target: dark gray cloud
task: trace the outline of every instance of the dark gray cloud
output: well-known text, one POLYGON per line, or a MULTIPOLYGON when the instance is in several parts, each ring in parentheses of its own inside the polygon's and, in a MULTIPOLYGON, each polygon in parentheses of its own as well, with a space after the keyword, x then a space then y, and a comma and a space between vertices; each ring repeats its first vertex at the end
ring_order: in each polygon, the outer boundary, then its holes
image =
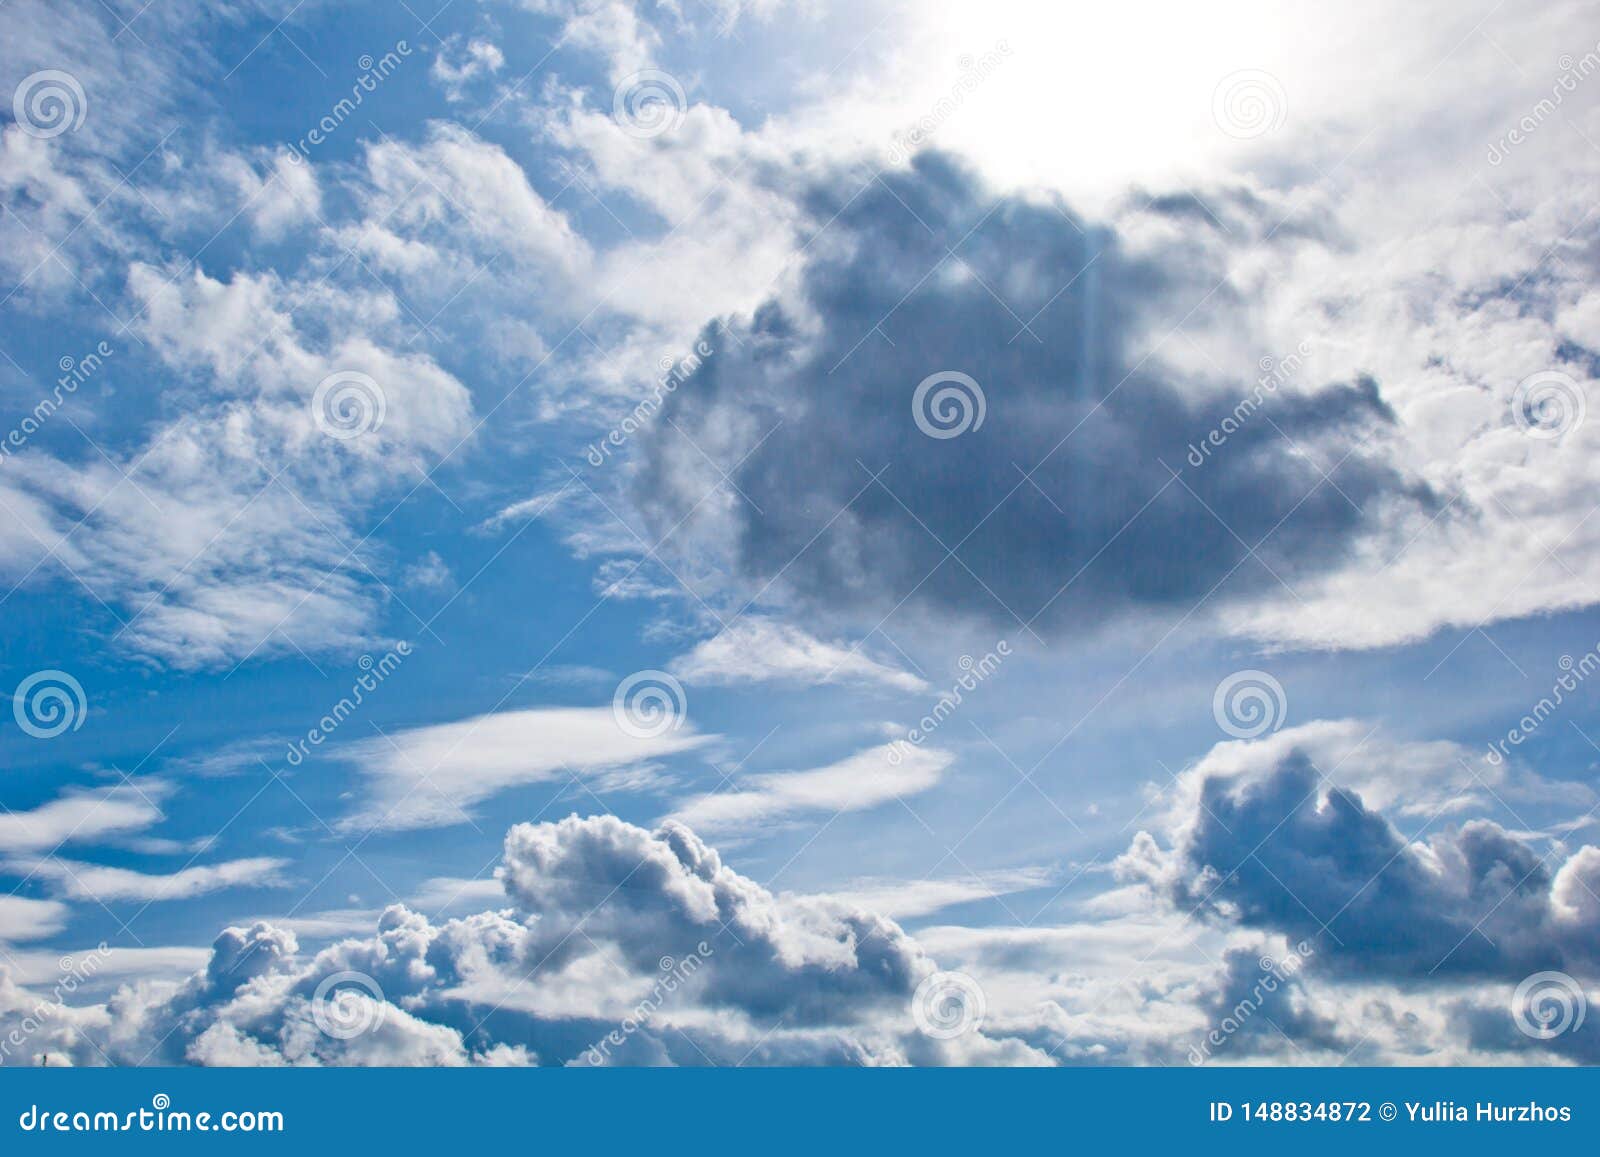
POLYGON ((1202 776, 1187 810, 1174 826, 1170 851, 1142 832, 1121 862, 1124 871, 1152 882, 1174 905, 1220 920, 1310 941, 1317 948, 1309 972, 1414 983, 1458 983, 1464 979, 1515 981, 1540 970, 1563 970, 1582 977, 1600 973, 1600 899, 1600 849, 1585 847, 1569 855, 1547 855, 1489 820, 1474 819, 1414 843, 1356 793, 1326 783, 1303 751, 1294 750, 1265 771, 1202 776))
MULTIPOLYGON (((992 196, 950 160, 924 153, 911 171, 883 175, 863 189, 830 187, 812 196, 811 213, 828 224, 814 240, 798 290, 712 338, 717 353, 669 399, 641 451, 634 496, 662 534, 681 523, 672 543, 687 550, 697 531, 715 536, 742 578, 757 586, 781 574, 782 588, 818 610, 887 610, 915 588, 918 602, 1006 622, 1097 623, 1109 611, 1187 604, 1221 583, 1223 597, 1319 569, 1342 558, 1374 504, 1390 496, 1420 497, 1363 442, 1395 421, 1372 379, 1328 385, 1312 393, 1277 389, 1196 467, 1189 453, 1257 387, 1256 355, 1225 373, 1174 379, 1140 351, 1173 327, 1208 319, 1236 304, 1218 269, 1219 227, 1187 199, 1153 203, 1143 212, 1176 239, 1137 252, 1111 229, 1077 218, 1060 203, 992 196), (984 393, 984 419, 956 438, 929 438, 912 418, 917 384, 941 370, 968 374, 984 393), (731 505, 702 501, 719 476, 706 457, 726 469, 741 495, 731 505)), ((1251 212, 1246 200, 1228 202, 1230 214, 1251 212)))
MULTIPOLYGON (((1514 992, 1509 985, 1500 989, 1465 997, 1450 1003, 1447 1010, 1451 1031, 1473 1052, 1519 1057, 1533 1063, 1549 1063, 1554 1057, 1568 1063, 1593 1066, 1600 1063, 1600 1030, 1590 1018, 1593 1010, 1586 1007, 1582 1018, 1575 1018, 1572 1009, 1550 1004, 1543 1005, 1543 1014, 1555 1018, 1547 1023, 1553 1034, 1548 1036, 1531 1035, 1519 1026, 1513 1011, 1517 1004, 1514 992)), ((1526 1015, 1537 1014, 1539 1008, 1525 1000, 1520 1004, 1526 1015)))
POLYGON ((1211 1019, 1210 1031, 1216 1035, 1202 1037, 1197 1047, 1204 1060, 1287 1054, 1314 1049, 1348 1050, 1355 1042, 1345 1038, 1332 1018, 1315 1011, 1297 973, 1295 954, 1280 961, 1243 948, 1226 952, 1221 971, 1197 1003, 1211 1019))

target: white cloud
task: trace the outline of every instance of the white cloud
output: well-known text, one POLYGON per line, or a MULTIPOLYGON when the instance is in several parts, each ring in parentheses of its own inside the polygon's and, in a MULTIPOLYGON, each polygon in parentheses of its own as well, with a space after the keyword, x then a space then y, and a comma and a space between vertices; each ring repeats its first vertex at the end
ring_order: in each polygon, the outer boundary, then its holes
MULTIPOLYGON (((651 834, 606 815, 516 826, 507 835, 503 894, 494 909, 436 923, 397 904, 380 914, 375 931, 305 954, 293 932, 264 923, 226 929, 179 986, 159 979, 194 959, 194 948, 111 955, 110 970, 137 982, 100 1003, 56 1010, 22 1053, 0 1053, 3 1063, 35 1064, 38 1050, 81 1064, 447 1065, 500 1064, 1179 1064, 1254 977, 1262 955, 1284 960, 1291 948, 1279 937, 1197 923, 1172 910, 1133 909, 1103 920, 1050 927, 932 927, 914 937, 848 896, 776 896, 731 868, 691 831, 672 823, 651 834), (946 1042, 920 1033, 912 1009, 919 983, 939 968, 959 968, 978 982, 987 1006, 982 1025, 946 1042), (329 1015, 353 1032, 328 1033, 329 1015)), ((1269 1011, 1277 1029, 1237 1032, 1230 1058, 1269 1057, 1284 1063, 1336 1063, 1356 1047, 1368 1063, 1548 1062, 1585 1046, 1517 1040, 1498 986, 1405 991, 1367 982, 1312 987, 1309 969, 1288 985, 1269 1011)), ((0 967, 0 1031, 36 1010, 53 977, 52 962, 30 952, 14 974, 0 967)))
MULTIPOLYGON (((118 992, 106 1005, 67 1010, 37 1042, 80 1063, 412 1065, 642 1063, 1040 1064, 1048 1061, 1040 1050, 977 1025, 954 1040, 935 1039, 919 1032, 912 1007, 919 982, 937 966, 896 924, 874 913, 829 900, 777 896, 723 864, 717 852, 678 824, 650 833, 609 816, 516 826, 507 835, 502 909, 435 923, 397 904, 380 915, 374 932, 306 955, 292 932, 263 923, 224 930, 204 966, 177 988, 141 985, 118 992), (348 1032, 326 1032, 330 1011, 348 1032), (614 1034, 623 1044, 588 1051, 614 1034)), ((0 1030, 32 1003, 0 972, 0 1030)), ((6 1056, 8 1063, 31 1063, 31 1056, 6 1056)))
POLYGON ((343 240, 382 268, 402 273, 423 273, 437 284, 438 275, 462 262, 463 280, 478 268, 471 255, 527 262, 554 280, 548 289, 561 290, 586 269, 592 258, 590 246, 571 226, 564 214, 552 208, 529 182, 522 168, 500 148, 458 125, 436 123, 420 145, 388 139, 366 147, 368 187, 362 192, 367 221, 347 229, 343 240))
POLYGON ((430 550, 415 562, 406 568, 402 575, 402 583, 407 587, 433 591, 444 591, 454 589, 457 584, 450 567, 438 553, 430 550))
POLYGON ((953 906, 1049 887, 1057 876, 1052 869, 1043 866, 975 873, 968 876, 937 879, 863 879, 851 881, 841 889, 830 891, 816 897, 877 912, 896 920, 920 918, 953 906))
POLYGON ((505 56, 493 42, 478 37, 462 42, 460 37, 454 36, 442 43, 430 69, 430 77, 441 86, 448 101, 455 103, 465 99, 465 91, 476 78, 497 74, 505 63, 505 56))
POLYGON ((886 744, 857 753, 833 765, 813 770, 741 776, 725 789, 693 797, 675 811, 672 818, 701 830, 720 832, 758 827, 800 814, 860 811, 934 787, 955 758, 949 752, 928 748, 886 744))
POLYGON ((303 913, 291 916, 254 917, 239 922, 247 926, 265 922, 294 935, 297 939, 321 942, 329 942, 363 934, 374 926, 380 914, 380 909, 344 908, 324 911, 303 913))
POLYGON ((671 670, 686 681, 709 684, 736 684, 770 681, 805 684, 844 683, 875 683, 903 691, 925 691, 928 685, 923 679, 899 668, 871 659, 859 649, 825 643, 794 626, 766 618, 746 617, 672 662, 671 670))
POLYGON ((504 898, 504 887, 495 874, 476 878, 460 877, 435 877, 427 879, 415 889, 407 901, 408 906, 431 917, 443 913, 492 905, 504 898))
POLYGON ((108 903, 120 901, 148 902, 182 900, 234 887, 276 887, 285 884, 280 872, 289 861, 274 858, 258 857, 187 867, 170 874, 149 874, 131 870, 51 857, 37 861, 14 860, 7 863, 7 869, 15 874, 30 875, 47 881, 67 898, 108 903))
POLYGON ((158 781, 146 780, 137 786, 127 785, 95 790, 69 792, 29 810, 0 813, 0 853, 12 854, 53 851, 62 844, 95 842, 148 828, 165 818, 156 803, 168 793, 168 786, 158 781))
POLYGON ((264 171, 242 156, 232 155, 219 162, 217 169, 222 179, 231 185, 239 202, 247 206, 250 219, 260 235, 267 240, 281 239, 291 228, 309 226, 319 221, 322 205, 321 193, 313 166, 308 162, 293 163, 285 152, 263 161, 264 171))
POLYGON ((524 0, 524 5, 534 11, 558 14, 564 19, 561 34, 563 41, 606 58, 612 80, 616 81, 648 65, 660 41, 659 35, 651 25, 639 18, 638 6, 630 0, 524 0))
POLYGON ((1358 794, 1370 808, 1415 820, 1497 811, 1509 805, 1533 822, 1563 818, 1590 808, 1598 797, 1581 782, 1546 780, 1514 761, 1491 762, 1484 751, 1448 741, 1401 740, 1374 724, 1348 719, 1314 721, 1273 733, 1256 740, 1220 742, 1180 776, 1170 802, 1171 815, 1193 816, 1198 807, 1199 794, 1208 778, 1248 781, 1267 777, 1295 752, 1309 759, 1327 783, 1358 794))
POLYGON ((79 990, 114 990, 119 984, 170 983, 180 982, 206 963, 211 951, 208 947, 190 946, 112 947, 107 944, 52 951, 31 949, 12 952, 4 959, 12 980, 21 985, 48 989, 74 968, 85 979, 79 990))
MULTIPOLYGON (((44 549, 99 596, 130 608, 114 638, 181 667, 216 665, 280 651, 353 649, 366 643, 380 609, 353 514, 471 434, 472 403, 466 388, 425 354, 393 351, 364 336, 348 336, 316 349, 306 343, 293 312, 322 298, 267 274, 239 273, 222 282, 197 271, 168 278, 152 266, 134 262, 129 273, 130 293, 144 305, 148 339, 169 366, 216 388, 216 394, 163 425, 138 452, 70 464, 29 449, 8 462, 8 481, 27 486, 31 497, 19 513, 39 541, 12 562, 19 575, 44 560, 44 549), (363 375, 380 399, 368 412, 382 416, 369 433, 349 440, 329 436, 317 413, 319 384, 341 372, 363 375)), ((323 322, 348 321, 360 303, 328 302, 323 322)))
POLYGON ((85 99, 71 108, 85 112, 80 127, 63 138, 37 139, 8 123, 0 137, 0 190, 5 191, 7 211, 0 219, 0 268, 6 271, 10 300, 40 314, 57 309, 62 297, 85 284, 104 290, 100 279, 120 268, 120 259, 134 244, 151 170, 127 172, 164 132, 213 98, 205 88, 194 36, 224 5, 201 5, 188 0, 152 7, 136 21, 142 35, 128 35, 100 10, 76 9, 40 0, 20 0, 7 6, 6 36, 0 42, 0 75, 7 77, 7 93, 41 68, 68 73, 80 88, 85 99))
POLYGON ((69 913, 66 905, 53 901, 38 900, 14 895, 0 895, 0 944, 42 939, 56 934, 64 928, 69 913))
POLYGON ((701 747, 711 738, 697 734, 688 722, 658 737, 635 737, 620 728, 611 708, 547 708, 500 712, 451 723, 413 729, 340 747, 335 757, 354 763, 368 785, 360 810, 342 824, 347 829, 405 830, 465 823, 473 806, 510 787, 635 768, 661 758, 701 747))

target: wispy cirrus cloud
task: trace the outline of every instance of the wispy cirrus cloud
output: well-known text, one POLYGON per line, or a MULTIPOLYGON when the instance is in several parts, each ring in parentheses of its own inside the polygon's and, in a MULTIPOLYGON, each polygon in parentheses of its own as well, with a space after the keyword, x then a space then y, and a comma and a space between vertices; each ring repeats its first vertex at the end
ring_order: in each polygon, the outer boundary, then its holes
POLYGON ((213 864, 188 866, 170 874, 155 874, 53 857, 39 860, 16 859, 5 863, 6 871, 43 880, 66 898, 110 903, 122 901, 145 902, 184 900, 226 889, 245 887, 281 887, 286 883, 282 873, 289 861, 268 857, 252 857, 213 864))
POLYGON ((122 785, 103 789, 70 791, 29 810, 12 810, 0 815, 0 854, 49 852, 65 844, 98 842, 112 837, 122 837, 149 828, 165 818, 156 802, 170 794, 170 786, 160 781, 146 780, 136 785, 122 785))
POLYGON ((614 710, 608 708, 539 708, 493 713, 451 723, 415 728, 338 748, 333 757, 354 765, 364 784, 360 807, 340 825, 349 830, 411 830, 468 823, 476 805, 511 787, 643 768, 659 759, 697 749, 712 741, 685 722, 658 735, 631 734, 620 726, 614 710))
POLYGON ((857 753, 831 765, 810 770, 746 775, 724 789, 692 797, 676 810, 671 818, 700 830, 718 833, 756 828, 806 815, 860 811, 935 787, 955 759, 952 753, 932 748, 885 744, 857 753))
POLYGON ((70 913, 67 905, 53 900, 41 900, 13 895, 0 895, 0 944, 37 940, 53 936, 65 927, 70 913))
POLYGON ((879 912, 890 918, 901 921, 927 916, 955 906, 1049 887, 1058 875, 1049 867, 1035 866, 1018 869, 1004 869, 945 878, 921 879, 867 878, 850 881, 844 888, 817 894, 814 898, 879 912))
POLYGON ((925 680, 903 669, 869 657, 858 648, 826 643, 796 626, 767 618, 746 616, 673 662, 671 671, 688 681, 709 684, 737 684, 753 682, 775 682, 806 685, 835 683, 875 684, 901 691, 923 691, 929 686, 925 680))

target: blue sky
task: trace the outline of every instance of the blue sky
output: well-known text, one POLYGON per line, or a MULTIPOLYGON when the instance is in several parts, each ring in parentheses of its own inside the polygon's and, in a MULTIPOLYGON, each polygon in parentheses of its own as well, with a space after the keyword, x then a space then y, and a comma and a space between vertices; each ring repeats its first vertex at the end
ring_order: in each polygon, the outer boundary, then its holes
POLYGON ((532 0, 431 5, 31 3, 6 3, 0 271, 0 685, 19 692, 0 729, 0 1025, 17 1022, 100 942, 109 949, 84 994, 32 1022, 5 1062, 574 1063, 634 1012, 613 1063, 1177 1063, 1215 1031, 1217 1061, 1544 1063, 1595 1058, 1593 1027, 1528 1034, 1522 981, 1549 973, 1570 1006, 1600 974, 1596 650, 1593 420, 1583 411, 1600 364, 1592 197, 1600 47, 1580 5, 1445 6, 1330 25, 1314 6, 1240 6, 1213 18, 1155 2, 1092 17, 1013 4, 868 5, 532 0), (1253 1026, 1216 1027, 1300 943, 1309 957, 1253 1026), (639 1016, 668 958, 694 953, 707 973, 639 1016), (330 1007, 363 1031, 329 1032, 330 1007))

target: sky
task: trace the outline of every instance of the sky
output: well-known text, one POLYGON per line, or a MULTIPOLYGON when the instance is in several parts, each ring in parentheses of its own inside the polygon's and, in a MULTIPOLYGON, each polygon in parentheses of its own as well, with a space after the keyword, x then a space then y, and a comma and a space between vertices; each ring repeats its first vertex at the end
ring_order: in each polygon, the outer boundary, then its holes
POLYGON ((407 0, 395 3, 0 0, 0 342, 0 823, 0 1064, 802 1065, 1567 1064, 1600 1062, 1586 998, 1600 978, 1600 418, 1585 413, 1600 370, 1600 26, 1584 3, 1250 4, 667 0, 407 0))

